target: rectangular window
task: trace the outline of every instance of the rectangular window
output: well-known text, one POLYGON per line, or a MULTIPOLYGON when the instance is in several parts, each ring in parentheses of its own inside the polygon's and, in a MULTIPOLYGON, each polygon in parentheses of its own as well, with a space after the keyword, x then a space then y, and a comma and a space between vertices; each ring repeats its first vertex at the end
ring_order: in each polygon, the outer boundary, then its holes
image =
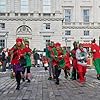
POLYGON ((5 23, 0 23, 0 29, 5 29, 5 23))
POLYGON ((51 0, 43 0, 43 13, 51 13, 51 0))
POLYGON ((89 36, 89 31, 84 31, 84 36, 89 36))
POLYGON ((6 0, 0 0, 0 12, 6 12, 6 0))
POLYGON ((83 21, 85 22, 89 22, 89 9, 84 9, 83 12, 83 21))
POLYGON ((64 12, 64 18, 65 22, 71 22, 71 17, 72 13, 71 15, 71 9, 65 9, 64 12))
POLYGON ((0 46, 1 48, 5 47, 5 40, 3 39, 1 40, 0 41, 0 46))
POLYGON ((71 31, 67 30, 65 30, 65 35, 71 35, 71 31))
POLYGON ((30 0, 21 0, 21 12, 24 13, 28 13, 29 9, 28 6, 29 8, 28 1, 30 0))
POLYGON ((0 16, 5 16, 7 14, 3 13, 0 13, 0 16))
POLYGON ((43 26, 43 30, 50 30, 50 23, 44 23, 43 26))
POLYGON ((46 36, 45 34, 43 37, 45 41, 44 41, 46 46, 46 43, 47 45, 49 41, 50 43, 50 36, 48 35, 46 36))

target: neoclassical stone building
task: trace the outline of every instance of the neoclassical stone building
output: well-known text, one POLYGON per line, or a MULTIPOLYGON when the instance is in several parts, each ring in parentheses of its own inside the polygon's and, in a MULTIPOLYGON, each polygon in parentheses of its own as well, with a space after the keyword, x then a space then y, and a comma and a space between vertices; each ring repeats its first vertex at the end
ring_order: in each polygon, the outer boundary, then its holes
POLYGON ((36 48, 42 51, 45 46, 47 40, 56 41, 54 42, 59 42, 63 45, 66 45, 67 43, 68 48, 72 48, 72 44, 75 40, 87 44, 85 43, 90 43, 93 38, 96 38, 98 44, 100 44, 100 0, 0 0, 0 46, 3 47, 9 48, 14 45, 16 38, 16 37, 20 37, 27 38, 30 42, 30 47, 32 48, 36 48))

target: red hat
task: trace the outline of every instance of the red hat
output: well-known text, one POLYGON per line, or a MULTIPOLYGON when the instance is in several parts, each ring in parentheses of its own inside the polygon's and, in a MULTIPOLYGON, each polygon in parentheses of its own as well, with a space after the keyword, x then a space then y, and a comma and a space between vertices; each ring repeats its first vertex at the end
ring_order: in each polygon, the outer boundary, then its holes
POLYGON ((56 47, 60 47, 62 45, 60 43, 56 43, 55 45, 56 47))
POLYGON ((23 39, 22 38, 18 38, 17 37, 16 42, 21 42, 22 44, 23 39))

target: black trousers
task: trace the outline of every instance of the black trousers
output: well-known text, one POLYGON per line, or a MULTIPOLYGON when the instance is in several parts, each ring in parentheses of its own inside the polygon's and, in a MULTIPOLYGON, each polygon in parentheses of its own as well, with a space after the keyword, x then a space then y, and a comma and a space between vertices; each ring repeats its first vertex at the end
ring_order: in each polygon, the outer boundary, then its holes
POLYGON ((16 77, 17 86, 20 85, 21 77, 21 73, 22 72, 18 71, 16 72, 15 73, 15 79, 16 77))
POLYGON ((25 72, 26 69, 28 74, 29 72, 30 74, 30 67, 24 67, 22 73, 23 75, 25 72))
POLYGON ((69 77, 68 76, 68 73, 66 68, 64 71, 65 76, 69 77))
POLYGON ((59 82, 59 78, 61 71, 62 70, 57 67, 59 66, 55 66, 55 77, 57 82, 59 82))
POLYGON ((77 71, 73 66, 72 73, 72 79, 74 79, 75 80, 79 78, 79 76, 77 71))

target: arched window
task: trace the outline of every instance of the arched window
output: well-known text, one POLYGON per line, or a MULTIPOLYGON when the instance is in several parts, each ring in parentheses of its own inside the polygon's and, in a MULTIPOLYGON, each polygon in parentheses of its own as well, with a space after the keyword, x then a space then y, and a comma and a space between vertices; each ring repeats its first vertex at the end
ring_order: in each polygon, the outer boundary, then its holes
POLYGON ((29 26, 25 25, 21 25, 23 26, 18 27, 16 33, 19 34, 32 34, 32 30, 29 26))
POLYGON ((29 5, 28 1, 30 0, 21 0, 21 13, 28 13, 29 9, 29 5))

